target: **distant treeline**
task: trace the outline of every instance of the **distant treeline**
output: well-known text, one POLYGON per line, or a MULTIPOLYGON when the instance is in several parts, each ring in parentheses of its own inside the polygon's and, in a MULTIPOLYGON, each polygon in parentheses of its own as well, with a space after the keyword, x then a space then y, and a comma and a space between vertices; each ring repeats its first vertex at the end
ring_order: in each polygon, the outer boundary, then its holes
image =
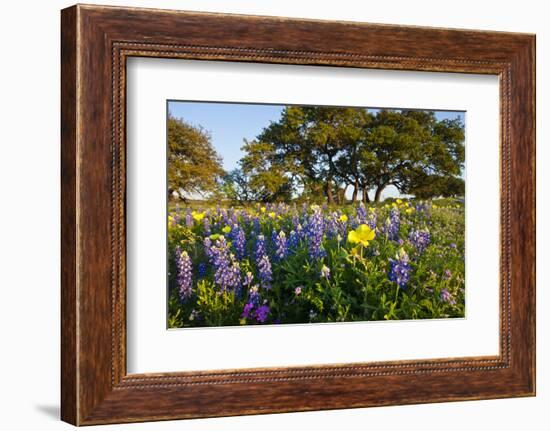
POLYGON ((252 141, 245 140, 241 150, 245 152, 236 169, 226 173, 222 167, 222 160, 212 144, 210 134, 201 127, 194 127, 183 120, 172 117, 168 118, 169 163, 168 168, 169 194, 171 198, 187 199, 199 196, 217 199, 229 199, 238 203, 285 201, 296 199, 341 204, 346 201, 347 190, 352 189, 351 200, 379 201, 383 190, 393 184, 400 193, 422 198, 462 196, 464 192, 463 170, 465 153, 464 140, 464 126, 460 119, 437 120, 434 112, 414 110, 380 110, 372 112, 362 108, 349 108, 289 106, 284 109, 278 121, 272 122, 252 141))

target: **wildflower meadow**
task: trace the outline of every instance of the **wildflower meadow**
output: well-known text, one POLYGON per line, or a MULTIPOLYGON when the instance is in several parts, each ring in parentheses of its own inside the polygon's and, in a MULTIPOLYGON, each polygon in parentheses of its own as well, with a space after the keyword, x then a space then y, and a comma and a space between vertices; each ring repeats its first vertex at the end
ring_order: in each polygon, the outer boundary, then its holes
POLYGON ((390 203, 333 208, 328 206, 308 205, 268 204, 237 208, 184 208, 177 206, 171 210, 168 223, 169 259, 169 327, 244 325, 464 317, 464 207, 461 202, 449 199, 430 202, 397 199, 390 203))

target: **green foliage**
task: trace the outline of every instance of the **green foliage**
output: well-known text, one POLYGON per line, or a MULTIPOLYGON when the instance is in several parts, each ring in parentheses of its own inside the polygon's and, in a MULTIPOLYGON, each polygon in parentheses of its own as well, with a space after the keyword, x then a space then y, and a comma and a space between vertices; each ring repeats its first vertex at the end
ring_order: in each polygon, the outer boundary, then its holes
POLYGON ((284 109, 280 119, 266 127, 254 141, 245 143, 242 149, 246 154, 241 161, 242 171, 250 177, 249 186, 255 190, 259 190, 261 201, 281 200, 301 193, 312 197, 324 196, 329 204, 344 203, 345 190, 351 185, 354 189, 353 198, 354 202, 361 189, 364 202, 370 201, 368 190, 374 191, 373 199, 379 201, 383 190, 393 184, 402 194, 413 194, 420 198, 429 198, 437 196, 459 196, 464 194, 464 182, 461 176, 464 160, 464 126, 458 119, 437 121, 432 111, 393 110, 380 110, 373 114, 364 109, 309 106, 291 106, 284 109))
POLYGON ((202 128, 193 126, 180 119, 168 117, 168 196, 173 197, 175 192, 184 199, 190 195, 199 194, 203 195, 217 190, 217 181, 224 172, 221 165, 222 161, 213 146, 209 134, 202 128))

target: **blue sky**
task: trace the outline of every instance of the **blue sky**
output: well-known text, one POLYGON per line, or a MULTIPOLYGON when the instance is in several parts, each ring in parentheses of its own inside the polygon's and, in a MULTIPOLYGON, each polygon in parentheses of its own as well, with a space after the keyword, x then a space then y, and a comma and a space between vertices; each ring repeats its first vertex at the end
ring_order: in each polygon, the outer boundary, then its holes
MULTIPOLYGON (((225 170, 229 171, 237 167, 237 163, 243 155, 240 149, 244 139, 252 140, 272 121, 277 121, 285 105, 275 105, 231 103, 192 102, 168 101, 168 107, 169 113, 176 118, 181 118, 195 126, 201 126, 210 133, 214 147, 223 159, 223 166, 225 170)), ((450 111, 435 111, 436 118, 441 119, 449 118, 453 119, 459 117, 464 123, 464 112, 450 111)), ((397 196, 397 191, 388 187, 382 197, 397 196)))

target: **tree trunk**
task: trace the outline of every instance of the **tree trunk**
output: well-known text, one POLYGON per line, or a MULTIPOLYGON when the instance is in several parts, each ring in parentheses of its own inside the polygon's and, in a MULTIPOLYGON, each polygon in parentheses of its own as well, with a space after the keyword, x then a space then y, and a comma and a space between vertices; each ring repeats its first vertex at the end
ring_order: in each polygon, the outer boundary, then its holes
POLYGON ((352 203, 354 204, 356 203, 359 189, 359 185, 358 180, 355 180, 354 185, 354 187, 352 197, 352 203))
POLYGON ((376 202, 380 202, 381 194, 385 187, 385 185, 380 185, 376 188, 375 195, 375 200, 376 202))
POLYGON ((363 204, 367 204, 369 201, 369 197, 366 189, 364 188, 362 188, 362 195, 361 199, 363 204))
POLYGON ((327 199, 327 203, 330 205, 334 204, 334 200, 332 188, 332 182, 329 178, 329 180, 327 180, 325 187, 325 191, 327 199))

